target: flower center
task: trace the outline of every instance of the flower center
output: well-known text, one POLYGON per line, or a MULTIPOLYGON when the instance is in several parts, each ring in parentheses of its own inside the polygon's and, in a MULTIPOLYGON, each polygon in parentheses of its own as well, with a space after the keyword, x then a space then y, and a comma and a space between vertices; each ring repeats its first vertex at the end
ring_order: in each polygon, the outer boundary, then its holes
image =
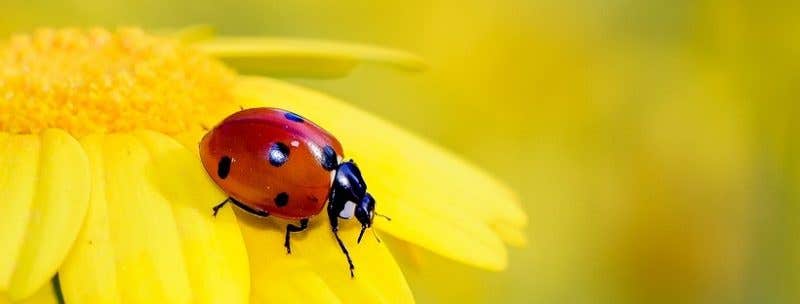
POLYGON ((16 133, 33 133, 48 127, 60 128, 79 136, 94 132, 128 131, 142 128, 173 134, 198 128, 211 117, 217 117, 226 109, 234 108, 231 91, 236 75, 217 61, 173 40, 149 36, 136 29, 122 29, 112 33, 102 29, 82 30, 66 29, 62 30, 41 30, 31 35, 16 36, 0 45, 0 131, 16 133))

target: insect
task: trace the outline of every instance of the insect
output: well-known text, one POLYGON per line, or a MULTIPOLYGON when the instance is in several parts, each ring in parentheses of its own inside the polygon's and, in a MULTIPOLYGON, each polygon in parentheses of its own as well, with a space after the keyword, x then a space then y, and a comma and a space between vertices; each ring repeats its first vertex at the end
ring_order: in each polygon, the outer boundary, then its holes
POLYGON ((355 217, 362 225, 358 240, 359 244, 365 230, 371 226, 375 215, 375 200, 367 191, 367 186, 356 163, 352 161, 343 161, 343 148, 335 137, 314 123, 292 112, 275 108, 254 108, 240 111, 226 118, 203 137, 199 149, 203 166, 212 179, 229 197, 212 208, 214 216, 228 202, 251 214, 261 217, 273 216, 289 220, 298 220, 298 225, 287 224, 284 243, 287 253, 291 253, 290 234, 304 231, 308 226, 309 218, 319 214, 327 203, 327 213, 333 234, 347 260, 352 278, 354 266, 347 249, 338 234, 338 220, 355 217))

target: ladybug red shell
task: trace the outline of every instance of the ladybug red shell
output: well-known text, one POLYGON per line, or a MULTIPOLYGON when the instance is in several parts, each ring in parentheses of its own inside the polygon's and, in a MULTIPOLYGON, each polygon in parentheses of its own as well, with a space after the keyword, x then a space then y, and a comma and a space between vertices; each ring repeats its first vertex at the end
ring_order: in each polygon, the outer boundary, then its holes
POLYGON ((232 198, 258 211, 264 211, 274 216, 286 219, 301 219, 310 217, 319 213, 325 205, 331 184, 332 174, 339 162, 339 156, 343 154, 341 145, 337 139, 315 124, 291 112, 267 108, 257 108, 238 112, 225 119, 205 136, 200 145, 201 158, 205 168, 213 180, 232 198))
POLYGON ((226 118, 205 135, 200 144, 200 156, 204 167, 211 178, 229 197, 213 208, 214 216, 228 201, 256 216, 265 217, 270 215, 289 220, 299 220, 299 225, 288 224, 286 228, 285 248, 291 254, 290 233, 304 231, 308 225, 308 219, 320 213, 328 202, 327 212, 332 231, 347 258, 352 276, 354 267, 346 248, 338 236, 338 220, 354 217, 363 225, 358 239, 359 243, 365 230, 371 226, 375 213, 375 200, 367 191, 367 186, 362 177, 359 169, 353 161, 342 162, 343 150, 338 140, 331 134, 312 122, 292 112, 274 108, 255 108, 240 111, 226 118))

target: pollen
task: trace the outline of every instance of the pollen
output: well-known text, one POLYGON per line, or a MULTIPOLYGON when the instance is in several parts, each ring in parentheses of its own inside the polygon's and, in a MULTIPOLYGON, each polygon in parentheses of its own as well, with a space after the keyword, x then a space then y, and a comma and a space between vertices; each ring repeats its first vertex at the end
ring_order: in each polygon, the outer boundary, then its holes
POLYGON ((236 77, 235 73, 216 60, 172 39, 147 35, 141 29, 126 29, 111 31, 100 29, 65 29, 59 30, 43 29, 27 35, 17 35, 0 44, 0 131, 15 133, 34 133, 46 128, 59 128, 78 136, 98 132, 122 132, 137 129, 146 129, 172 134, 201 128, 208 117, 216 117, 226 109, 235 108, 231 91, 236 77))

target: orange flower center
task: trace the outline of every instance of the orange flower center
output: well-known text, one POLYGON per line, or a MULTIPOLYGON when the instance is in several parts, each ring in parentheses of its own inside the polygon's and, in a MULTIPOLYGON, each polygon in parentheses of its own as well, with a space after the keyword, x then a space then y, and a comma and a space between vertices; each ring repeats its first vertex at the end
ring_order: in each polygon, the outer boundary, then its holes
POLYGON ((84 30, 67 29, 63 30, 41 30, 31 35, 16 36, 0 45, 0 131, 15 133, 34 133, 49 127, 64 129, 76 136, 94 132, 110 132, 148 129, 170 134, 197 129, 208 119, 234 107, 231 91, 236 75, 217 61, 174 40, 150 36, 137 29, 123 29, 113 32, 101 29, 84 30))

